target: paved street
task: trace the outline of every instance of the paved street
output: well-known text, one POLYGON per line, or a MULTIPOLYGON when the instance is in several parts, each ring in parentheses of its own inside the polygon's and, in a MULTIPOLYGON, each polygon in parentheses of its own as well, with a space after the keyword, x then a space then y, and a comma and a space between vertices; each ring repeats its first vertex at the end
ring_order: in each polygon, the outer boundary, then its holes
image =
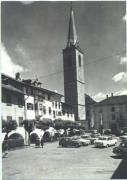
POLYGON ((36 148, 33 146, 22 149, 14 150, 9 153, 9 157, 4 159, 3 160, 3 179, 20 179, 18 178, 30 179, 63 178, 71 178, 76 179, 80 178, 84 179, 89 178, 93 179, 98 178, 111 178, 117 168, 120 164, 122 160, 113 158, 112 147, 104 149, 95 148, 91 145, 87 147, 75 148, 61 148, 58 146, 58 142, 54 142, 56 143, 49 143, 45 144, 44 148, 36 148))

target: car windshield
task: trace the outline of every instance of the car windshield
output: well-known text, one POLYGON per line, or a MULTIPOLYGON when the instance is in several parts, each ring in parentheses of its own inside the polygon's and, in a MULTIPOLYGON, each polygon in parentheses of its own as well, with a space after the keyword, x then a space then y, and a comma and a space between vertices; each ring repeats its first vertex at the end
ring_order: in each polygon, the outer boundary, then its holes
POLYGON ((80 136, 84 139, 88 139, 90 137, 88 136, 80 136))
POLYGON ((99 140, 107 140, 107 138, 105 137, 99 137, 99 140))
POLYGON ((92 134, 91 137, 94 138, 98 137, 98 135, 94 134, 92 134))

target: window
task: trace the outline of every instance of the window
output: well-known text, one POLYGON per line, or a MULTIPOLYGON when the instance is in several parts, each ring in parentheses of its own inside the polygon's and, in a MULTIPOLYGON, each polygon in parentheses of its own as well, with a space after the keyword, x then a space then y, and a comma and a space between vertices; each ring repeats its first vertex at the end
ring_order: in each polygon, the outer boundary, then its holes
POLYGON ((35 110, 38 110, 38 105, 39 104, 35 103, 35 110))
POLYGON ((67 113, 68 118, 69 117, 69 113, 67 113))
POLYGON ((49 107, 49 113, 51 116, 51 107, 49 107))
POLYGON ((65 111, 62 111, 63 115, 65 115, 65 111))
POLYGON ((113 112, 115 112, 115 107, 112 107, 111 110, 113 112))
POLYGON ((55 119, 55 111, 53 111, 53 116, 55 119))
POLYGON ((22 127, 23 125, 23 117, 19 117, 19 127, 22 127))
POLYGON ((8 106, 11 106, 12 104, 12 99, 10 94, 6 94, 6 101, 8 106))
POLYGON ((79 67, 81 67, 81 56, 79 54, 78 58, 79 62, 79 67))
POLYGON ((18 106, 21 107, 23 106, 23 101, 22 97, 18 97, 18 106))
POLYGON ((51 97, 48 93, 48 99, 49 101, 51 97))
POLYGON ((59 110, 61 106, 61 103, 59 103, 59 110))
POLYGON ((12 120, 12 116, 7 116, 7 121, 8 121, 12 120))
POLYGON ((33 104, 31 103, 27 103, 27 110, 33 110, 33 104))
POLYGON ((57 108, 57 102, 55 102, 55 108, 57 108))
POLYGON ((43 113, 46 114, 46 108, 47 107, 43 106, 43 113))
POLYGON ((31 95, 31 90, 32 89, 28 88, 27 87, 26 92, 28 95, 31 95))
POLYGON ((39 104, 39 108, 42 112, 42 104, 39 104))
POLYGON ((58 112, 58 115, 61 116, 61 112, 58 112))
POLYGON ((112 114, 112 120, 115 120, 115 114, 112 114))
POLYGON ((52 102, 52 106, 54 107, 54 102, 52 102))

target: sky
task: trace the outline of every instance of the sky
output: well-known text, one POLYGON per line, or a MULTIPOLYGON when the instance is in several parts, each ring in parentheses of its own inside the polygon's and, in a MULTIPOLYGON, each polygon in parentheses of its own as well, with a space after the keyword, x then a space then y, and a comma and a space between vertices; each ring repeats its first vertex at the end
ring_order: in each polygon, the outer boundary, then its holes
MULTIPOLYGON (((1 37, 2 43, 1 47, 2 63, 2 72, 15 78, 15 72, 20 72, 22 79, 34 79, 37 77, 42 83, 42 87, 59 93, 64 94, 63 65, 63 59, 62 50, 66 47, 68 31, 70 11, 70 2, 65 1, 61 2, 57 1, 42 1, 38 2, 30 1, 15 1, 13 2, 5 1, 1 3, 1 37)), ((84 53, 85 88, 85 92, 97 101, 99 101, 105 98, 107 93, 110 97, 110 94, 119 95, 127 94, 127 70, 126 41, 126 23, 127 19, 126 10, 126 1, 97 1, 99 2, 91 1, 77 1, 73 3, 73 7, 75 18, 76 29, 80 46, 84 53)))

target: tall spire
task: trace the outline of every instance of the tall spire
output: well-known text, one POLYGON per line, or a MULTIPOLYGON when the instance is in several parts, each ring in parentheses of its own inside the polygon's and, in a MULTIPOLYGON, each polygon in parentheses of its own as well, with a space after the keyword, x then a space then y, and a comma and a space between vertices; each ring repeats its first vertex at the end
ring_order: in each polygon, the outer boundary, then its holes
POLYGON ((67 47, 68 47, 72 46, 77 45, 77 37, 75 24, 74 13, 72 7, 72 3, 71 1, 70 14, 69 27, 68 38, 67 47))

